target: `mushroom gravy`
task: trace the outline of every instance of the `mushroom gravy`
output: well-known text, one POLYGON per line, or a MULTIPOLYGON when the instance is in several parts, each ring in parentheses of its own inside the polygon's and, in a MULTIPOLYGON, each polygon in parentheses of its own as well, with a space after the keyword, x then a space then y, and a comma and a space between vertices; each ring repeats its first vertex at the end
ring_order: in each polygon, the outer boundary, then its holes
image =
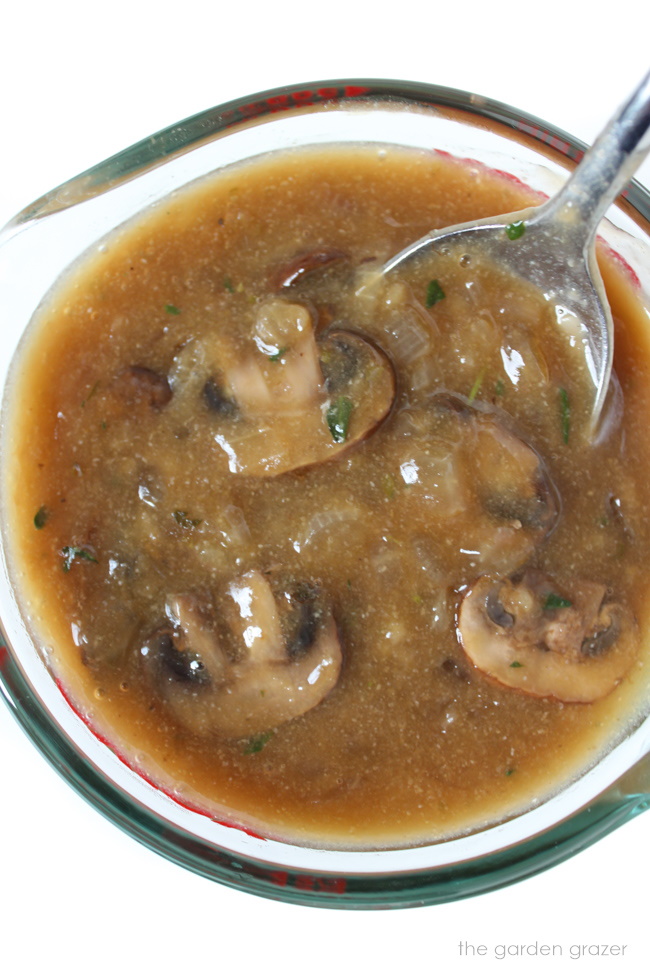
POLYGON ((10 560, 32 630, 77 704, 120 753, 175 795, 220 817, 300 842, 344 846, 403 845, 480 828, 553 794, 628 731, 646 704, 649 534, 647 486, 650 480, 648 343, 631 281, 607 254, 602 262, 617 324, 615 374, 601 438, 590 445, 584 435, 590 395, 578 340, 531 289, 453 253, 384 281, 376 274, 381 262, 432 228, 517 209, 536 201, 530 190, 500 174, 438 154, 362 146, 295 151, 227 170, 164 200, 86 255, 40 310, 14 369, 6 428, 10 560))

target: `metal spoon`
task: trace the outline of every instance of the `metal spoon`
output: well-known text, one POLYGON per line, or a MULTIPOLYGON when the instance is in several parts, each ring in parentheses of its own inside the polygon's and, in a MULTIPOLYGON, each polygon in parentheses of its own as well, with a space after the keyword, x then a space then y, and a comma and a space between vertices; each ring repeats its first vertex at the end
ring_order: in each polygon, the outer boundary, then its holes
POLYGON ((427 251, 450 245, 462 245, 463 253, 476 252, 535 285, 549 302, 555 305, 558 320, 572 315, 581 325, 586 364, 594 385, 594 399, 590 422, 590 434, 595 432, 607 393, 613 357, 613 321, 595 255, 596 230, 604 213, 624 187, 650 150, 650 71, 601 133, 561 190, 542 205, 503 215, 435 230, 403 250, 384 265, 383 273, 387 274, 416 257, 426 256, 427 251))

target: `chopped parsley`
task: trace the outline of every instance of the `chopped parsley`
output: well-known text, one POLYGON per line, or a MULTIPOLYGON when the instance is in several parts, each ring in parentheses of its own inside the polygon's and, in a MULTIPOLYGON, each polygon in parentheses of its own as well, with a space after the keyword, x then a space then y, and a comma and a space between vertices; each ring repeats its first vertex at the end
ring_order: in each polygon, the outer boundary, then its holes
POLYGON ((270 362, 278 362, 281 358, 288 351, 288 347, 283 347, 278 349, 278 351, 268 356, 270 362))
POLYGON ((347 438, 350 420, 353 408, 353 403, 347 396, 340 396, 331 403, 327 410, 326 418, 328 426, 334 442, 339 443, 344 442, 347 438))
POLYGON ((505 391, 503 380, 499 378, 495 385, 495 396, 502 396, 505 391))
POLYGON ((394 477, 389 473, 387 472, 382 475, 381 484, 384 496, 389 500, 394 499, 396 488, 394 477))
POLYGON ((272 730, 264 733, 251 737, 247 742, 244 748, 244 754, 247 755, 255 754, 259 753, 273 736, 272 730))
POLYGON ((166 313, 173 315, 180 315, 181 311, 178 307, 173 304, 166 304, 165 309, 166 313))
POLYGON ((510 240, 515 240, 521 238, 525 232, 525 222, 520 220, 521 221, 516 221, 506 226, 505 230, 506 234, 510 240))
POLYGON ((229 277, 225 277, 223 283, 224 288, 228 293, 233 294, 235 290, 232 281, 229 277))
POLYGON ((481 388, 483 381, 485 370, 481 370, 473 384, 469 394, 468 399, 470 403, 475 399, 481 388))
POLYGON ((437 279, 435 279, 430 281, 427 287, 425 302, 426 307, 430 308, 440 300, 445 299, 445 292, 437 279))
POLYGON ((99 380, 97 380, 84 400, 83 399, 80 406, 85 407, 86 403, 93 397, 97 390, 99 386, 99 380))
POLYGON ((509 668, 520 668, 524 666, 521 662, 517 661, 513 661, 509 666, 511 667, 509 668))
POLYGON ((507 776, 511 776, 516 771, 514 768, 510 768, 505 771, 505 775, 507 776))
POLYGON ((568 394, 565 388, 560 387, 559 392, 561 428, 563 443, 568 444, 570 432, 570 403, 568 394))
POLYGON ((548 594, 544 603, 544 610, 567 608, 572 607, 572 602, 556 593, 552 592, 548 594))
POLYGON ((75 546, 67 546, 62 549, 60 553, 63 558, 63 571, 69 572, 73 563, 77 560, 85 560, 96 564, 98 561, 87 549, 75 546))
POLYGON ((48 509, 44 506, 41 506, 38 510, 34 516, 33 522, 36 529, 42 529, 48 521, 50 513, 48 509))
POLYGON ((199 526, 203 519, 197 518, 191 518, 186 511, 177 509, 172 512, 173 517, 180 526, 187 529, 192 529, 199 526))

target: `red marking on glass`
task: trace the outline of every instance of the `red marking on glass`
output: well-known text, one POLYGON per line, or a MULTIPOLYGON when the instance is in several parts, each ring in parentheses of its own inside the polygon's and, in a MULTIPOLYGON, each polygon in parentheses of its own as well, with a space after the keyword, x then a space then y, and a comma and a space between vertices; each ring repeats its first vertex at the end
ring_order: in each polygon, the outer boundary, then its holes
POLYGON ((318 891, 331 894, 340 895, 346 892, 347 884, 346 880, 342 878, 325 877, 306 874, 296 875, 294 885, 296 889, 303 890, 318 891))
POLYGON ((511 183, 539 196, 544 196, 546 199, 545 195, 534 190, 520 178, 509 172, 498 169, 490 170, 490 171, 511 183))
POLYGON ((522 120, 520 120, 516 123, 519 130, 525 133, 530 135, 539 140, 540 139, 541 131, 537 126, 533 126, 522 120))
POLYGON ((0 644, 0 667, 4 665, 8 658, 8 650, 5 644, 0 644))
POLYGON ((347 881, 343 878, 337 878, 321 877, 317 879, 318 889, 324 892, 340 895, 346 892, 347 886, 347 881))
MULTIPOLYGON (((107 747, 118 759, 121 763, 146 783, 184 809, 210 819, 218 825, 237 830, 256 839, 265 840, 264 836, 239 824, 214 819, 208 812, 190 803, 182 801, 175 795, 162 788, 144 772, 134 766, 111 744, 110 740, 96 730, 88 718, 77 708, 58 677, 54 682, 69 707, 88 729, 96 740, 107 747)), ((327 894, 340 895, 345 893, 347 885, 345 878, 324 877, 307 874, 290 875, 287 871, 267 869, 247 863, 245 870, 250 874, 279 887, 292 886, 299 890, 315 890, 327 894)), ((210 852, 211 859, 230 865, 230 858, 221 856, 214 850, 210 852)), ((7 654, 7 647, 0 644, 0 663, 3 655, 7 654)))
POLYGON ((285 110, 291 107, 290 99, 288 95, 282 95, 278 96, 274 96, 267 99, 267 104, 271 111, 272 112, 285 110))
POLYGON ((568 143, 562 140, 555 136, 552 136, 548 144, 559 151, 565 155, 569 155, 570 147, 568 143))
POLYGON ((262 875, 266 875, 271 882, 277 886, 286 887, 289 880, 289 876, 287 872, 283 871, 264 871, 262 875))
POLYGON ((598 235, 597 240, 598 245, 606 251, 609 259, 619 266, 619 267, 628 278, 635 290, 641 290, 641 282, 636 272, 623 256, 613 249, 613 248, 598 235))
POLYGON ((292 93, 292 97, 296 105, 310 105, 314 103, 314 92, 310 90, 304 90, 302 91, 297 91, 292 93))
POLYGON ((239 110, 243 118, 253 118, 265 112, 265 102, 254 102, 240 106, 239 110))
POLYGON ((563 155, 576 161, 580 160, 584 154, 583 150, 572 147, 569 143, 555 135, 537 126, 529 124, 523 120, 518 120, 515 124, 518 130, 531 136, 537 141, 548 145, 563 154, 563 155))
POLYGON ((537 196, 540 200, 549 198, 540 191, 534 190, 529 185, 513 174, 500 169, 494 169, 479 160, 468 157, 461 158, 453 155, 448 151, 435 148, 433 152, 437 155, 463 166, 469 167, 498 176, 537 196))
POLYGON ((295 879, 295 885, 296 889, 305 890, 313 890, 316 885, 316 878, 310 875, 297 875, 295 879))
POLYGON ((227 109, 220 113, 219 117, 223 127, 227 128, 244 120, 251 120, 267 114, 271 114, 321 103, 335 101, 342 98, 355 98, 365 95, 370 91, 369 87, 357 85, 348 85, 340 87, 330 86, 323 87, 315 90, 309 89, 298 90, 284 94, 270 96, 265 99, 244 104, 234 109, 227 109))
POLYGON ((81 712, 70 697, 61 681, 57 678, 54 683, 69 707, 88 729, 96 740, 109 749, 123 765, 156 791, 164 795, 176 804, 190 812, 203 816, 224 827, 237 830, 256 839, 267 839, 261 834, 240 824, 231 822, 227 820, 217 820, 206 810, 194 804, 181 799, 173 793, 161 787, 157 782, 141 769, 133 765, 112 743, 109 739, 98 731, 86 715, 81 712))

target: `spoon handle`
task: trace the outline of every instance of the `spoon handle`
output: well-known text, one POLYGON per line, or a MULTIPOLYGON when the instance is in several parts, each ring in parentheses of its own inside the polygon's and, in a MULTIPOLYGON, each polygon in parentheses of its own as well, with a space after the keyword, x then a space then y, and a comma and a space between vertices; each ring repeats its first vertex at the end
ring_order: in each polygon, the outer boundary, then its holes
POLYGON ((583 229, 587 242, 590 242, 604 213, 622 190, 650 150, 650 72, 648 72, 635 90, 616 113, 595 141, 561 191, 544 206, 545 216, 551 219, 565 215, 570 210, 577 211, 583 223, 583 229))

